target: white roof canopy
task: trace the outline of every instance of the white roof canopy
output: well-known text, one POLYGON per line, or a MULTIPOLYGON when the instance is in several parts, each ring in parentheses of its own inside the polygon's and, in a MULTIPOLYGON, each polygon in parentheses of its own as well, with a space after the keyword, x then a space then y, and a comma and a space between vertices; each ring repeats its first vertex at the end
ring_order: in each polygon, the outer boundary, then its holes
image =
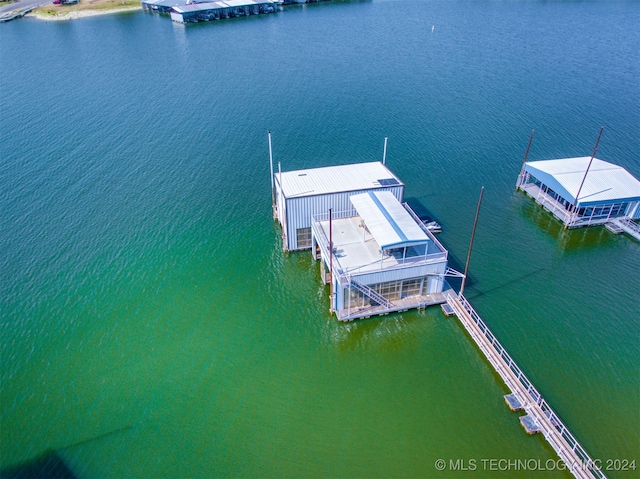
POLYGON ((351 202, 382 250, 394 248, 410 246, 427 243, 430 239, 392 193, 387 191, 380 192, 369 192, 351 196, 351 202))
POLYGON ((275 180, 280 186, 285 197, 289 198, 331 194, 341 192, 388 188, 404 185, 387 167, 380 162, 369 162, 292 171, 275 173, 275 180))
POLYGON ((620 201, 633 201, 640 200, 640 182, 624 168, 599 159, 594 158, 585 178, 590 157, 573 158, 526 162, 525 170, 572 204, 575 200, 579 190, 578 205, 604 204, 620 201), (584 184, 579 188, 584 178, 584 184))

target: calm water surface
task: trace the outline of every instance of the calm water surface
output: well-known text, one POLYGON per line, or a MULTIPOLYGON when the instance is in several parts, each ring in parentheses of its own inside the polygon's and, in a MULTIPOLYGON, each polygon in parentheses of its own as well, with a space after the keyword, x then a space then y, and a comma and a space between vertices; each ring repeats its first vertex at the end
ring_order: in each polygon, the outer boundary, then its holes
MULTIPOLYGON (((388 165, 406 184, 406 197, 439 219, 454 267, 463 267, 479 188, 486 187, 467 291, 471 302, 595 459, 640 459, 640 244, 598 228, 568 232, 513 188, 532 127, 536 129, 531 160, 590 155, 600 126, 606 127, 597 156, 640 174, 640 3, 632 1, 376 1, 295 6, 277 14, 184 27, 145 12, 59 23, 25 19, 0 26, 0 288, 2 336, 0 468, 18 464, 54 449, 79 478, 158 477, 568 477, 559 471, 484 471, 482 459, 556 459, 543 437, 528 437, 501 398, 507 391, 455 320, 443 317, 437 307, 343 325, 328 314, 328 293, 309 254, 282 254, 278 227, 271 219, 266 130, 274 132, 274 156, 285 170, 380 159, 384 136, 389 136, 388 165), (438 458, 478 462, 475 473, 434 469, 438 458)), ((607 471, 610 477, 638 477, 636 472, 607 471)))

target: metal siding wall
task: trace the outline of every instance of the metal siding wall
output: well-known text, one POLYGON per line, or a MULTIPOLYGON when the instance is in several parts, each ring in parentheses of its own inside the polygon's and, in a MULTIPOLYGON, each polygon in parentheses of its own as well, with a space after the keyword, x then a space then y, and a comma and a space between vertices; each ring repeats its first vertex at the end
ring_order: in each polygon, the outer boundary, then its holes
POLYGON ((634 219, 639 219, 640 217, 640 202, 636 202, 635 205, 633 202, 629 207, 629 211, 633 213, 630 213, 634 219), (632 211, 635 207, 635 212, 632 212, 632 211))
POLYGON ((328 213, 329 207, 335 212, 350 210, 355 210, 349 200, 350 195, 361 193, 365 191, 391 191, 398 200, 402 202, 403 188, 402 184, 388 188, 373 188, 370 190, 364 190, 344 192, 325 195, 312 196, 286 199, 286 212, 287 216, 286 220, 288 244, 289 249, 293 250, 297 249, 297 229, 311 226, 311 219, 312 215, 328 213))
POLYGON ((434 276, 429 278, 428 285, 428 289, 427 293, 429 294, 433 293, 442 292, 444 286, 443 281, 440 277, 434 276))
POLYGON ((444 274, 446 269, 446 260, 441 261, 443 262, 415 267, 411 267, 388 271, 384 271, 355 276, 352 278, 359 282, 367 285, 392 281, 422 277, 428 274, 444 274))

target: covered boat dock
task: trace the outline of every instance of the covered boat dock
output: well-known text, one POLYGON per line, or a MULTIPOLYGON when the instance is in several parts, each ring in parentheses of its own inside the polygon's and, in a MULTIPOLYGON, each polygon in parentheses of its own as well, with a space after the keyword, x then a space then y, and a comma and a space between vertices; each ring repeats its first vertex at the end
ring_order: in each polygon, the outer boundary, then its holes
POLYGON ((569 228, 606 224, 615 219, 636 220, 640 218, 640 182, 624 168, 597 158, 579 157, 572 158, 525 162, 517 183, 517 188, 523 191, 555 216, 569 228))
POLYGON ((218 1, 202 3, 192 3, 184 5, 175 6, 171 8, 170 13, 171 18, 174 22, 181 23, 192 23, 253 15, 272 13, 276 11, 276 3, 270 0, 226 0, 224 1, 218 1))

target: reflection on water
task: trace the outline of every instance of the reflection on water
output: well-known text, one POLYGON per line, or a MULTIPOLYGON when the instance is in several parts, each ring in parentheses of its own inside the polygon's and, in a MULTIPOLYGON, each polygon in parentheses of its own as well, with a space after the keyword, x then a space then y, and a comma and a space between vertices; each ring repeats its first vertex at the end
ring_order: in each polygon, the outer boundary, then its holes
POLYGON ((405 313, 394 313, 362 319, 351 322, 337 322, 333 316, 327 323, 327 336, 333 346, 337 347, 341 351, 352 351, 361 349, 381 353, 387 353, 417 346, 421 335, 424 331, 425 323, 439 319, 439 310, 435 307, 425 311, 413 311, 405 313))
MULTIPOLYGON (((567 252, 583 249, 593 249, 611 246, 615 244, 619 239, 612 233, 607 230, 604 225, 576 228, 569 229, 551 213, 538 204, 526 195, 522 194, 524 197, 521 202, 520 210, 523 216, 527 221, 531 221, 537 228, 555 241, 559 250, 567 252)), ((633 241, 624 235, 619 236, 631 241, 633 241)))

